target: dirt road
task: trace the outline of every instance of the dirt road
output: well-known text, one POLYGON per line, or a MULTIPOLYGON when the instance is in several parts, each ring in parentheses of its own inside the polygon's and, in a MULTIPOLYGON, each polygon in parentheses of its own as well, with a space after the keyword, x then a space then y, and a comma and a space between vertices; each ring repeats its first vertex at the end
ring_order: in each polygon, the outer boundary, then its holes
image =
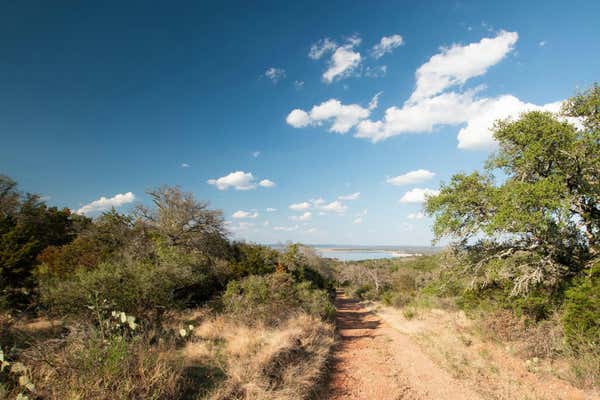
POLYGON ((390 327, 375 314, 367 310, 358 302, 340 293, 336 301, 337 311, 337 322, 341 339, 336 353, 329 391, 329 400, 346 399, 358 400, 387 399, 400 399, 415 400, 426 399, 467 400, 481 398, 434 364, 409 337, 390 327))
POLYGON ((407 320, 399 310, 381 306, 369 308, 339 292, 336 302, 338 313, 336 318, 340 336, 340 342, 335 352, 332 375, 325 398, 331 400, 401 400, 473 400, 477 399, 510 400, 518 399, 537 400, 590 400, 599 398, 597 393, 585 392, 558 378, 561 366, 540 364, 533 366, 523 359, 507 351, 504 346, 483 341, 470 330, 472 322, 461 313, 442 310, 431 310, 407 320))

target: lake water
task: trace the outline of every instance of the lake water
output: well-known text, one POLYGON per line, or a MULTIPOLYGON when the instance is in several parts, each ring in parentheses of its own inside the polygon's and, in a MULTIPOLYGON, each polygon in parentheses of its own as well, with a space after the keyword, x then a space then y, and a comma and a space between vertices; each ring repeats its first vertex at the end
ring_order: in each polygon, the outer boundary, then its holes
POLYGON ((337 259, 341 261, 356 261, 374 259, 392 258, 395 257, 406 256, 409 254, 403 255, 405 254, 400 255, 400 254, 388 251, 382 251, 374 250, 370 251, 354 250, 341 250, 321 249, 317 249, 318 253, 323 257, 329 258, 333 258, 337 259))

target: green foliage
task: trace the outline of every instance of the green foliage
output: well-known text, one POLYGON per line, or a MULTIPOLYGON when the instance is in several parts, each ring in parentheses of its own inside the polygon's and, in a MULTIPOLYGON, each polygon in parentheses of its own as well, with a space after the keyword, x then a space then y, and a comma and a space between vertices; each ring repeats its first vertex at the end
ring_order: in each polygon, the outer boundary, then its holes
POLYGON ((67 244, 74 236, 74 219, 68 209, 60 210, 54 207, 48 207, 38 196, 30 194, 22 195, 16 190, 16 183, 5 176, 0 176, 0 295, 13 306, 26 304, 30 301, 29 295, 35 284, 32 274, 36 264, 36 258, 47 246, 67 244))
POLYGON ((237 242, 232 245, 233 259, 233 268, 235 275, 239 278, 251 275, 262 275, 275 272, 275 270, 279 256, 278 252, 266 246, 248 244, 241 242, 237 242))
POLYGON ((511 295, 525 295, 538 287, 551 291, 587 268, 588 261, 598 253, 598 236, 600 232, 600 186, 597 179, 600 174, 600 131, 597 106, 600 101, 600 88, 596 85, 590 90, 570 100, 563 111, 563 116, 580 118, 583 126, 578 128, 550 113, 536 111, 522 114, 519 119, 498 121, 494 128, 494 136, 499 144, 499 150, 487 161, 485 173, 459 174, 453 176, 448 184, 442 185, 439 195, 427 199, 426 211, 435 217, 434 232, 437 240, 445 236, 453 238, 456 251, 461 258, 465 273, 475 277, 479 286, 493 285, 512 286, 511 295), (499 184, 495 179, 499 176, 503 177, 499 184))
POLYGON ((600 262, 597 262, 590 270, 588 276, 578 279, 574 285, 566 291, 563 320, 564 329, 567 339, 572 346, 576 348, 583 345, 590 347, 595 347, 600 346, 600 262))
POLYGON ((207 274, 197 270, 191 265, 171 265, 167 263, 156 265, 137 262, 103 263, 93 270, 79 269, 67 278, 52 278, 41 282, 41 300, 54 314, 63 315, 94 316, 94 312, 89 308, 108 307, 137 315, 184 306, 190 298, 178 296, 183 289, 190 286, 200 289, 212 290, 207 274))
POLYGON ((323 318, 331 318, 334 310, 325 291, 312 288, 310 282, 296 283, 294 279, 289 273, 278 273, 262 276, 249 276, 241 280, 231 281, 223 295, 223 301, 226 311, 232 314, 248 323, 255 323, 259 321, 263 321, 270 324, 274 324, 289 317, 296 310, 302 310, 310 314, 319 316, 323 318))

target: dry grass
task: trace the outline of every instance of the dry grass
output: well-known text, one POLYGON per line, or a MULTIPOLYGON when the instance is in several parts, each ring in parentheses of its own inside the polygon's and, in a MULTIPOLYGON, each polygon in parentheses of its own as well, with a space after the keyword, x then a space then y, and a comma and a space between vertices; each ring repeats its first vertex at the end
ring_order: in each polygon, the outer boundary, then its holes
POLYGON ((51 399, 178 399, 183 389, 182 363, 175 360, 175 344, 161 339, 157 343, 153 343, 155 336, 151 333, 127 339, 121 338, 103 339, 88 329, 72 329, 66 339, 54 339, 45 341, 31 347, 22 353, 20 359, 29 369, 32 380, 35 384, 37 393, 42 398, 51 399))
POLYGON ((222 380, 207 390, 203 397, 212 400, 239 399, 271 399, 276 400, 305 399, 314 396, 325 374, 327 361, 334 342, 334 330, 332 325, 314 317, 302 314, 290 319, 278 327, 270 327, 263 325, 248 327, 225 317, 217 317, 206 321, 195 330, 195 340, 187 344, 184 350, 184 354, 188 367, 209 365, 221 371, 222 380))

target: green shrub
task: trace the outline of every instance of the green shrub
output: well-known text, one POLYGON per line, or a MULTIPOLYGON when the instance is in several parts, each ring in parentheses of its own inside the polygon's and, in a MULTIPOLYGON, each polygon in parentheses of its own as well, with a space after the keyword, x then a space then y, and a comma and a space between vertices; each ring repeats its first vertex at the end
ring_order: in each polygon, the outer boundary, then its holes
POLYGON ((52 313, 60 315, 91 315, 101 307, 107 307, 138 315, 142 315, 148 312, 185 305, 189 299, 181 294, 182 290, 191 286, 200 288, 205 287, 210 290, 210 280, 206 273, 195 271, 193 266, 187 265, 171 265, 167 263, 159 266, 136 262, 122 263, 104 263, 91 270, 79 269, 69 277, 62 279, 54 278, 42 281, 40 287, 41 301, 49 308, 52 313))
POLYGON ((577 281, 574 286, 567 290, 565 296, 563 320, 563 324, 566 338, 570 345, 576 348, 584 344, 595 346, 600 346, 600 263, 598 263, 589 271, 589 275, 577 281))
POLYGON ((310 314, 329 319, 333 315, 334 310, 325 291, 313 288, 309 282, 303 282, 296 284, 292 276, 287 273, 275 273, 270 275, 260 276, 250 276, 238 281, 231 281, 228 285, 222 299, 227 312, 248 323, 263 321, 269 324, 274 324, 285 319, 296 310, 303 310, 310 314))

